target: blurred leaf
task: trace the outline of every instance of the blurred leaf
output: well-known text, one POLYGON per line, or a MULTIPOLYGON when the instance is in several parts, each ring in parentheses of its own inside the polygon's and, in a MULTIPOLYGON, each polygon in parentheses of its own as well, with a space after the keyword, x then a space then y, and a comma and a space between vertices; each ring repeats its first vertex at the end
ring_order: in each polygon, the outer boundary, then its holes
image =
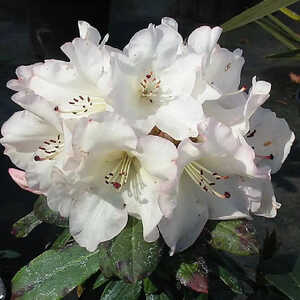
POLYGON ((168 297, 165 293, 160 293, 162 294, 159 294, 155 295, 157 294, 146 295, 146 300, 170 300, 172 299, 168 297))
POLYGON ((143 281, 144 291, 146 296, 147 295, 152 294, 157 292, 158 290, 157 288, 149 278, 145 278, 143 281))
POLYGON ((0 250, 0 259, 13 259, 17 258, 21 256, 21 254, 13 250, 0 250))
POLYGON ((280 269, 281 267, 281 273, 273 274, 268 274, 265 276, 266 280, 288 297, 292 300, 299 300, 300 298, 300 257, 298 257, 291 271, 287 273, 283 272, 282 267, 282 265, 277 267, 280 269))
POLYGON ((42 221, 38 219, 35 215, 33 211, 32 212, 20 219, 15 223, 13 224, 11 232, 14 235, 18 238, 23 238, 27 236, 33 229, 42 223, 42 221))
POLYGON ((60 249, 65 247, 72 237, 69 231, 69 229, 64 229, 62 232, 54 242, 51 248, 54 249, 60 249))
POLYGON ((127 225, 117 237, 107 242, 102 243, 99 247, 100 251, 100 265, 104 275, 108 277, 115 275, 127 282, 135 283, 137 281, 149 276, 156 268, 160 260, 162 254, 163 246, 164 245, 161 240, 151 243, 145 242, 143 236, 143 229, 141 221, 134 218, 129 218, 127 225))
POLYGON ((262 27, 262 28, 268 32, 275 38, 287 47, 292 50, 294 50, 298 49, 297 43, 291 40, 288 35, 284 32, 270 20, 266 19, 268 18, 264 18, 260 20, 257 20, 256 23, 262 27))
POLYGON ((110 279, 105 277, 102 273, 97 277, 97 278, 94 283, 93 285, 93 289, 96 289, 109 281, 110 281, 110 279))
POLYGON ((283 52, 266 56, 266 58, 274 59, 278 58, 279 59, 284 58, 288 59, 299 60, 300 58, 300 49, 295 49, 297 50, 292 50, 285 52, 283 52))
POLYGON ((286 34, 288 38, 293 39, 297 42, 300 42, 300 35, 292 30, 286 25, 279 20, 279 19, 274 16, 270 15, 266 16, 275 24, 286 34))
POLYGON ((68 227, 68 219, 61 216, 60 215, 59 213, 52 210, 48 207, 47 201, 46 197, 41 195, 36 201, 34 205, 34 213, 37 218, 45 223, 54 224, 60 227, 68 227))
POLYGON ((243 288, 239 279, 232 274, 226 269, 221 266, 218 266, 219 276, 220 279, 235 293, 240 294, 244 294, 243 288))
POLYGON ((178 270, 176 274, 176 278, 180 281, 181 284, 194 290, 195 291, 203 293, 208 293, 208 280, 207 273, 201 268, 201 264, 197 262, 193 262, 195 263, 181 263, 178 270))
POLYGON ((267 259, 269 259, 274 256, 274 255, 277 251, 279 248, 279 244, 277 240, 277 235, 275 230, 273 230, 271 234, 267 231, 266 234, 265 239, 264 237, 263 247, 260 254, 264 260, 267 259))
POLYGON ((246 220, 229 220, 227 221, 222 221, 216 222, 215 228, 211 232, 211 246, 217 249, 229 252, 236 255, 240 255, 245 256, 259 254, 258 243, 255 236, 255 231, 253 226, 251 222, 246 220))
POLYGON ((76 244, 73 245, 61 250, 50 250, 46 251, 34 259, 27 265, 20 270, 12 279, 12 299, 17 300, 27 300, 38 299, 49 300, 60 299, 76 287, 82 283, 93 274, 99 270, 98 251, 90 252, 76 244))
POLYGON ((281 8, 280 11, 292 19, 296 21, 300 22, 300 15, 299 15, 291 10, 287 8, 281 8))
POLYGON ((110 281, 106 286, 102 294, 100 299, 103 300, 136 300, 139 298, 142 288, 142 283, 143 282, 139 281, 133 284, 122 282, 124 281, 110 281))
POLYGON ((228 31, 239 28, 240 27, 257 20, 278 10, 284 7, 286 7, 290 5, 299 1, 300 0, 266 0, 262 1, 256 5, 244 11, 240 14, 236 16, 224 23, 221 27, 222 27, 224 31, 228 31))

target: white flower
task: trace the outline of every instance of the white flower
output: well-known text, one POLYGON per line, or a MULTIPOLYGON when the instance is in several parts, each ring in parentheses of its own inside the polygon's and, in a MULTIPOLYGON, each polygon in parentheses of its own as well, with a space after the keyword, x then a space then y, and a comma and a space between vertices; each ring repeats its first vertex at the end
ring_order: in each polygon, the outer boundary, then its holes
POLYGON ((158 203, 160 198, 162 184, 165 184, 175 178, 177 169, 176 165, 177 153, 176 147, 168 140, 155 136, 143 136, 138 138, 126 121, 117 115, 112 113, 93 114, 90 118, 84 118, 79 121, 73 135, 73 143, 74 149, 81 157, 76 168, 67 176, 61 175, 61 180, 57 177, 56 187, 60 190, 67 190, 70 186, 69 196, 65 198, 65 193, 57 192, 57 188, 51 190, 47 193, 49 206, 55 210, 63 211, 64 215, 69 216, 70 232, 78 243, 91 251, 95 250, 99 243, 110 239, 119 234, 126 224, 128 213, 142 220, 144 231, 144 237, 146 241, 155 241, 159 235, 157 226, 163 215, 158 203))
POLYGON ((194 87, 196 71, 201 65, 201 58, 195 53, 182 53, 183 43, 182 38, 177 31, 177 24, 174 19, 164 18, 159 26, 149 25, 149 27, 138 32, 133 36, 128 45, 124 48, 123 55, 117 55, 118 61, 117 70, 113 70, 116 82, 114 90, 111 95, 111 104, 116 111, 128 120, 132 125, 143 133, 148 133, 155 125, 176 139, 182 139, 187 137, 196 135, 196 125, 199 119, 202 115, 202 109, 201 104, 196 101, 190 96, 194 87), (174 120, 179 118, 180 126, 173 128, 174 120))
POLYGON ((247 142, 254 149, 256 156, 256 161, 257 165, 270 167, 272 173, 276 173, 281 167, 288 155, 295 139, 295 135, 290 129, 285 119, 277 118, 275 113, 268 109, 258 108, 250 120, 250 126, 249 131, 245 137, 247 142))
POLYGON ((38 63, 27 66, 21 66, 17 68, 16 72, 18 79, 9 81, 7 86, 12 89, 19 92, 12 96, 12 100, 24 108, 29 110, 40 116, 40 111, 38 107, 33 108, 30 101, 24 92, 28 90, 48 101, 57 114, 64 118, 73 118, 108 109, 105 100, 111 89, 111 80, 110 51, 106 48, 105 43, 108 37, 105 37, 99 46, 100 36, 98 31, 87 23, 82 21, 78 21, 81 38, 75 38, 72 43, 65 43, 61 48, 70 59, 70 62, 66 62, 57 60, 47 60, 43 63, 38 63))
POLYGON ((51 177, 51 173, 53 166, 65 163, 72 151, 68 142, 71 136, 69 126, 71 122, 65 122, 61 124, 52 108, 45 102, 38 97, 33 95, 28 95, 34 107, 39 105, 47 119, 44 119, 26 110, 14 113, 12 117, 3 124, 1 131, 2 137, 0 141, 5 147, 4 154, 8 155, 13 163, 18 167, 26 172, 26 179, 23 183, 19 182, 24 188, 44 193, 48 190, 52 183, 51 177))
POLYGON ((199 135, 197 139, 187 140, 183 141, 179 146, 179 155, 177 184, 173 186, 173 194, 167 195, 164 201, 161 205, 166 216, 160 223, 159 228, 166 242, 171 249, 171 254, 185 249, 191 245, 199 235, 208 219, 222 219, 249 218, 251 200, 241 188, 237 184, 240 177, 251 178, 269 179, 269 174, 268 169, 258 169, 254 163, 255 155, 253 150, 246 142, 242 136, 236 137, 231 128, 209 117, 207 120, 201 122, 198 127, 199 135))

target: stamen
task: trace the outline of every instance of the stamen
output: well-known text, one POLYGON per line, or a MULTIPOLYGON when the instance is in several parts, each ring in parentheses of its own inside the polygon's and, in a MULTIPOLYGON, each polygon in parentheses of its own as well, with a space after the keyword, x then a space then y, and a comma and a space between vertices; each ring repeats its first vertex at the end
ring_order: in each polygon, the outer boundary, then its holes
POLYGON ((142 99, 143 98, 144 98, 151 103, 153 103, 153 97, 156 97, 159 91, 161 81, 154 76, 152 71, 151 73, 146 74, 144 79, 140 82, 139 83, 141 87, 140 91, 142 99))
POLYGON ((133 161, 134 157, 130 157, 127 153, 123 153, 123 154, 120 160, 116 166, 113 170, 113 171, 104 176, 104 180, 106 184, 110 184, 117 190, 121 190, 121 189, 126 183, 128 179, 130 168, 133 161))
POLYGON ((84 97, 80 95, 78 98, 73 98, 72 100, 68 101, 61 106, 55 106, 54 111, 65 114, 74 114, 74 115, 87 113, 88 112, 96 112, 103 111, 105 108, 105 103, 104 99, 101 98, 96 96, 91 99, 89 96, 85 97, 84 97))
POLYGON ((245 91, 246 89, 247 91, 247 87, 245 86, 244 86, 239 90, 234 92, 228 93, 223 94, 222 96, 229 96, 239 94, 245 91))
POLYGON ((255 154, 255 156, 259 158, 273 160, 274 159, 274 155, 272 154, 266 156, 255 154))
POLYGON ((257 130, 253 130, 252 132, 249 131, 251 130, 249 130, 246 136, 248 138, 253 137, 255 135, 256 131, 257 130))
POLYGON ((213 195, 223 199, 231 197, 230 193, 226 192, 222 194, 218 192, 212 187, 216 185, 216 183, 212 181, 207 178, 207 175, 204 175, 204 172, 208 174, 211 177, 218 180, 221 179, 227 179, 230 177, 228 176, 220 176, 218 173, 210 171, 198 163, 196 162, 192 162, 187 165, 186 165, 184 169, 185 171, 191 178, 196 184, 199 184, 203 191, 211 193, 213 195))
POLYGON ((64 144, 61 139, 61 137, 59 133, 56 138, 51 138, 48 140, 43 141, 43 145, 39 146, 37 150, 34 154, 33 160, 37 161, 51 160, 53 159, 62 151, 64 144))

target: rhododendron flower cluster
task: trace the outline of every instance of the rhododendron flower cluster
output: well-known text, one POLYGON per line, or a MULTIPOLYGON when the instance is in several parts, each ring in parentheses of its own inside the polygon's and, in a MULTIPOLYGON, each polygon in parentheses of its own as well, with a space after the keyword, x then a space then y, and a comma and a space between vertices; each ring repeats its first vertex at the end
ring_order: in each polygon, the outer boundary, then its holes
POLYGON ((3 126, 1 143, 5 146, 5 153, 19 169, 9 169, 10 175, 21 187, 34 193, 46 195, 49 207, 69 219, 70 232, 76 241, 90 251, 94 251, 100 243, 111 239, 118 235, 127 224, 128 215, 142 220, 144 239, 149 242, 155 241, 161 235, 170 249, 170 254, 184 250, 194 243, 208 219, 221 220, 239 218, 251 218, 252 214, 273 218, 281 204, 276 201, 271 182, 271 174, 277 172, 289 153, 294 137, 285 120, 277 118, 275 113, 260 107, 268 99, 271 87, 270 83, 253 78, 252 88, 240 87, 240 78, 244 60, 240 48, 232 52, 217 44, 222 28, 203 26, 193 31, 185 43, 179 33, 176 21, 170 18, 163 18, 160 25, 156 26, 152 24, 136 33, 122 51, 107 45, 108 35, 101 40, 99 32, 87 22, 78 22, 80 37, 64 44, 61 48, 70 61, 51 60, 17 68, 17 79, 8 81, 8 87, 16 92, 11 99, 25 110, 16 112, 3 126))

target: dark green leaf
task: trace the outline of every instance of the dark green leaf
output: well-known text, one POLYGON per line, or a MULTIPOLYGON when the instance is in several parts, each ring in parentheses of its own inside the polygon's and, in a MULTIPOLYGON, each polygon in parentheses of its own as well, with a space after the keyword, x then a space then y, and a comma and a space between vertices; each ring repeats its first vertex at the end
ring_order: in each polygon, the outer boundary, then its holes
POLYGON ((172 299, 168 297, 165 293, 160 293, 162 294, 159 294, 155 295, 157 294, 146 295, 146 300, 170 300, 172 299))
POLYGON ((145 278, 143 281, 144 289, 145 294, 147 295, 152 294, 157 292, 158 290, 157 288, 149 278, 145 278))
POLYGON ((208 293, 208 282, 207 273, 205 273, 201 267, 201 263, 197 262, 193 262, 195 263, 181 263, 178 270, 177 269, 176 277, 180 282, 182 284, 198 292, 204 293, 208 293))
POLYGON ((65 218, 61 216, 60 215, 59 213, 54 211, 49 208, 47 204, 47 200, 45 196, 39 196, 34 205, 34 213, 37 218, 45 223, 54 224, 60 227, 68 227, 68 219, 65 218))
POLYGON ((277 267, 280 269, 281 268, 282 273, 272 274, 267 274, 265 277, 269 283, 270 283, 284 294, 290 298, 288 299, 295 300, 299 300, 300 298, 300 257, 298 257, 291 271, 287 273, 283 272, 282 265, 277 267))
POLYGON ((142 287, 142 283, 143 282, 139 281, 133 284, 122 282, 124 281, 110 281, 106 286, 102 294, 101 299, 102 300, 135 300, 139 298, 141 291, 142 287))
POLYGON ((72 237, 69 231, 69 229, 64 229, 62 232, 54 242, 51 248, 54 249, 59 249, 64 248, 71 239, 72 237))
POLYGON ((134 218, 129 218, 127 226, 117 237, 110 241, 100 244, 99 248, 100 250, 100 263, 104 276, 109 277, 115 275, 127 282, 133 283, 144 278, 149 276, 154 271, 160 260, 163 248, 163 244, 161 240, 151 243, 144 242, 142 223, 134 218))
POLYGON ((229 252, 236 255, 240 255, 244 256, 257 254, 259 253, 258 244, 255 235, 255 231, 253 225, 249 221, 243 220, 230 220, 228 221, 220 221, 216 223, 215 228, 211 232, 211 246, 217 249, 229 252))
POLYGON ((93 274, 99 270, 98 251, 90 252, 76 244, 73 245, 61 250, 50 250, 46 251, 37 257, 19 271, 12 279, 12 299, 17 300, 31 300, 36 299, 50 300, 59 299, 70 292, 74 288, 82 283, 93 274))
POLYGON ((42 221, 37 218, 34 213, 35 212, 32 212, 30 213, 17 221, 17 222, 13 224, 11 232, 14 235, 18 238, 23 238, 27 236, 33 229, 42 223, 42 221))
POLYGON ((93 289, 96 289, 104 284, 109 281, 110 281, 110 279, 105 277, 102 273, 97 277, 97 278, 94 283, 93 285, 93 289))
POLYGON ((0 259, 12 259, 17 258, 21 256, 21 254, 13 250, 9 250, 9 249, 7 250, 0 250, 0 259))
POLYGON ((223 24, 222 27, 224 31, 229 31, 240 27, 257 20, 278 10, 283 7, 285 7, 297 2, 299 0, 265 0, 263 1, 262 1, 258 4, 244 11, 240 14, 234 17, 223 24))
POLYGON ((283 58, 290 59, 300 60, 300 49, 295 49, 297 50, 292 50, 285 52, 283 52, 266 56, 266 58, 275 59, 279 59, 283 58))
POLYGON ((218 268, 219 277, 232 291, 238 294, 243 294, 243 289, 239 279, 234 276, 225 268, 219 265, 218 268))
POLYGON ((256 23, 262 27, 263 29, 269 33, 275 38, 287 47, 292 50, 294 50, 298 49, 298 43, 290 39, 290 37, 284 32, 275 24, 270 20, 266 18, 262 18, 261 20, 257 20, 256 23))

